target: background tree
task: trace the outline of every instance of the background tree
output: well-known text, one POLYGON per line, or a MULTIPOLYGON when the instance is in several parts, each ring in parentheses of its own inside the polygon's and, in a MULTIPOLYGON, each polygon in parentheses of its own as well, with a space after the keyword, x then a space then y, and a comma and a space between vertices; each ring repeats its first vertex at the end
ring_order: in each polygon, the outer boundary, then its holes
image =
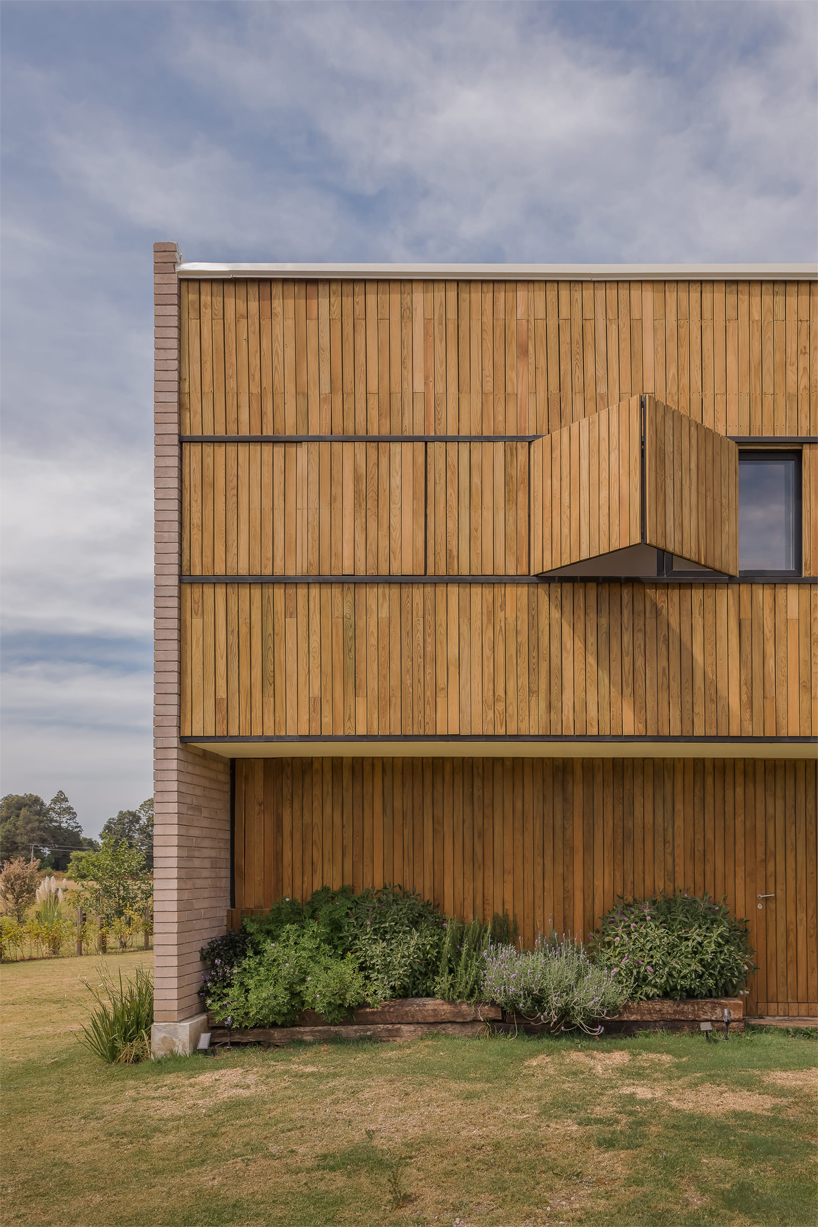
POLYGON ((108 833, 103 833, 101 846, 98 850, 73 853, 69 866, 69 874, 80 886, 82 906, 92 915, 102 917, 107 924, 130 913, 140 917, 152 899, 152 881, 143 854, 123 840, 118 842, 108 833))
POLYGON ((16 857, 11 860, 6 860, 0 873, 0 900, 3 912, 14 916, 18 923, 22 923, 27 912, 34 902, 40 881, 38 860, 29 860, 23 857, 16 857))
POLYGON ((64 870, 74 849, 98 847, 97 842, 84 836, 76 813, 64 792, 59 791, 48 804, 36 794, 6 795, 0 802, 0 858, 21 857, 28 860, 32 854, 40 859, 42 868, 53 870, 64 870))
POLYGON ((0 799, 0 856, 4 861, 20 857, 30 860, 31 850, 30 844, 34 844, 36 853, 48 824, 47 805, 43 799, 35 794, 9 794, 0 799))
POLYGON ((153 869, 153 836, 154 814, 153 797, 144 800, 136 810, 122 810, 113 818, 109 818, 102 829, 102 836, 109 835, 115 840, 124 841, 130 847, 141 852, 149 869, 153 869))

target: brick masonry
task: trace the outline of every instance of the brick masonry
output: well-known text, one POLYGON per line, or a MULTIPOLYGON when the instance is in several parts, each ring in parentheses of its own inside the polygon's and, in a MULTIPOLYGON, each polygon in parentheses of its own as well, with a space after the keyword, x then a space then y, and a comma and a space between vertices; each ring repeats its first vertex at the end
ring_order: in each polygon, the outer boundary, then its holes
POLYGON ((202 1009, 196 993, 202 975, 198 952, 202 944, 224 930, 230 887, 230 775, 228 759, 182 746, 179 739, 180 695, 180 612, 181 482, 179 429, 180 321, 180 289, 175 267, 182 257, 175 242, 154 243, 155 361, 154 388, 155 455, 155 679, 154 683, 155 911, 155 1022, 174 1023, 194 1016, 202 1009))

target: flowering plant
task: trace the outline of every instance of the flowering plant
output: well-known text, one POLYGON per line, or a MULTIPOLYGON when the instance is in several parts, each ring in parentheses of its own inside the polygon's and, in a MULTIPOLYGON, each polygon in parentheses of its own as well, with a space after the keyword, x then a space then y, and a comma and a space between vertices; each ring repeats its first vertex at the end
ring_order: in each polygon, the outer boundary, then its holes
POLYGON ((621 900, 602 920, 592 939, 594 956, 601 965, 616 972, 619 981, 627 987, 629 1001, 639 1001, 654 998, 674 999, 734 996, 741 991, 751 973, 757 970, 749 943, 749 923, 730 916, 725 897, 719 903, 706 894, 701 897, 680 890, 674 895, 659 895, 646 900, 627 902, 621 900))
POLYGON ((618 1013, 626 999, 626 992, 617 979, 616 973, 593 963, 581 943, 571 938, 545 940, 539 936, 532 951, 521 951, 509 946, 492 946, 486 949, 482 993, 484 999, 528 1020, 547 1023, 552 1031, 579 1029, 589 1034, 598 1034, 603 1028, 600 1021, 618 1013))

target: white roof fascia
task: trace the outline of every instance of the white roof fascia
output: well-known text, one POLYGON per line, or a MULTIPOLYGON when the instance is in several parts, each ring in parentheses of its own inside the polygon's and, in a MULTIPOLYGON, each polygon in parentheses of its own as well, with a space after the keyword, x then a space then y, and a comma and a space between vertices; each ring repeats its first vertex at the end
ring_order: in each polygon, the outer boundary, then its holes
POLYGON ((335 279, 378 280, 410 279, 417 280, 562 280, 700 281, 713 280, 736 281, 801 281, 818 279, 818 264, 613 264, 514 264, 304 263, 217 263, 183 262, 177 265, 177 275, 187 279, 273 278, 319 280, 335 279))

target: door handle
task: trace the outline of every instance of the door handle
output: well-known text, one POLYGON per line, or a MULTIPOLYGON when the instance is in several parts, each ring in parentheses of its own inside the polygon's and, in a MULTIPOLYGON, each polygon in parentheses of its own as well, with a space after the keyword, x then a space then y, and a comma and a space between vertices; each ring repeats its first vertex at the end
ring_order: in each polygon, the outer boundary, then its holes
MULTIPOLYGON (((773 894, 758 894, 758 899, 761 900, 768 898, 773 898, 776 896, 773 894)), ((758 904, 758 910, 763 910, 763 905, 760 901, 758 904)))

